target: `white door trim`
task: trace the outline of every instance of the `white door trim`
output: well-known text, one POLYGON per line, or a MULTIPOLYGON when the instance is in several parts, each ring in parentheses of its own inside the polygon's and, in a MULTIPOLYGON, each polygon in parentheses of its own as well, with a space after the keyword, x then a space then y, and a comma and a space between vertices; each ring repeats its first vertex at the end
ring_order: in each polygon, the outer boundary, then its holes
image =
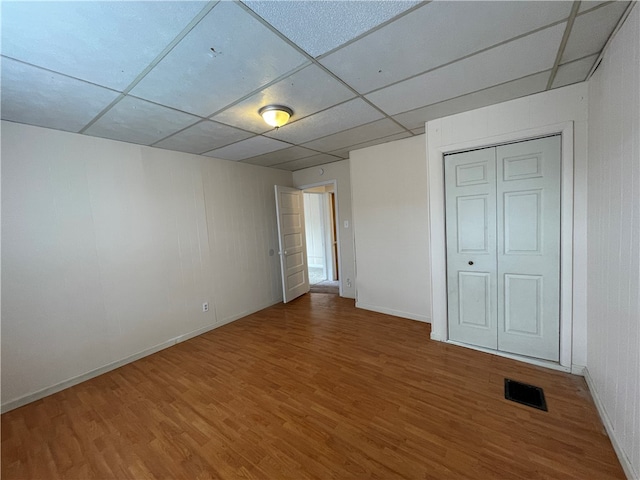
MULTIPOLYGON (((447 311, 445 204, 444 154, 477 148, 488 147, 511 142, 531 139, 554 134, 562 134, 561 171, 561 226, 560 305, 560 366, 567 371, 571 369, 572 348, 573 298, 573 215, 574 127, 572 121, 557 124, 442 146, 430 145, 427 138, 427 167, 429 186, 429 220, 431 247, 431 288, 432 300, 431 307, 432 339, 448 342, 447 311)), ((525 356, 522 360, 532 362, 525 356)))

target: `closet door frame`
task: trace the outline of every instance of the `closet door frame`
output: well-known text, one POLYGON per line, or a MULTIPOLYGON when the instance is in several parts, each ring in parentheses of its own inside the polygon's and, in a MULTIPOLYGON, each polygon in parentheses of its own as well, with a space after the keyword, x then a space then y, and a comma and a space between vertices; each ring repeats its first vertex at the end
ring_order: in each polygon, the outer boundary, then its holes
POLYGON ((491 147, 513 142, 529 140, 556 134, 561 134, 561 234, 560 297, 560 359, 559 363, 536 359, 478 347, 469 347, 495 354, 558 370, 571 371, 572 346, 573 276, 573 212, 574 130, 573 121, 478 139, 466 142, 441 146, 427 146, 428 158, 430 230, 431 234, 432 326, 431 339, 456 344, 448 338, 447 301, 446 231, 445 220, 444 155, 471 149, 491 147))

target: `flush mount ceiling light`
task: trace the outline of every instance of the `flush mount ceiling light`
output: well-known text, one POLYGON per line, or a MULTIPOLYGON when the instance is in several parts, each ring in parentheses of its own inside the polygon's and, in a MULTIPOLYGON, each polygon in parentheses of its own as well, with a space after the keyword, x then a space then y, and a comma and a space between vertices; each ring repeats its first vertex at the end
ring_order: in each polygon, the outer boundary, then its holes
POLYGON ((285 106, 279 105, 268 105, 260 109, 258 113, 262 116, 263 120, 270 126, 278 128, 284 125, 288 122, 290 117, 293 115, 293 111, 289 108, 285 106))

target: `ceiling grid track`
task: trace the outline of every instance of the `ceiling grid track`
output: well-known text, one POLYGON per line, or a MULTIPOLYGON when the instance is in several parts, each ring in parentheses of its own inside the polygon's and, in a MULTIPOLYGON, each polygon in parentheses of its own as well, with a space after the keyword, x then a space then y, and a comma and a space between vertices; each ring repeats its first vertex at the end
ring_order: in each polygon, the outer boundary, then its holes
MULTIPOLYGON (((414 133, 403 125, 398 122, 389 115, 367 99, 350 85, 343 80, 330 70, 323 65, 316 59, 292 41, 259 15, 248 7, 242 3, 238 4, 271 31, 297 51, 303 55, 316 66, 322 70, 351 91, 356 97, 361 99, 384 116, 386 118, 390 120, 407 132, 414 136, 414 133)), ((425 5, 421 4, 412 9, 412 11, 425 5)), ((367 33, 361 36, 365 36, 370 32, 365 32, 367 33)), ((390 20, 395 20, 398 16, 390 20)))
POLYGON ((586 81, 593 74, 606 49, 636 3, 623 0, 596 1, 562 0, 551 2, 438 2, 431 0, 376 2, 273 2, 253 0, 186 2, 170 0, 156 6, 116 1, 99 7, 91 2, 47 2, 39 7, 29 7, 29 2, 9 2, 3 9, 2 52, 2 120, 227 160, 268 165, 293 171, 348 157, 348 151, 424 134, 424 122, 586 81), (291 106, 295 112, 288 125, 278 131, 262 123, 258 109, 273 102, 291 106))
MULTIPOLYGON (((244 96, 209 115, 205 117, 200 117, 200 120, 166 136, 149 145, 153 146, 198 124, 208 121, 228 126, 255 135, 263 135, 235 126, 227 125, 212 119, 212 117, 238 104, 265 89, 294 74, 310 65, 309 63, 304 63, 304 64, 291 71, 284 74, 244 96)), ((238 142, 232 142, 224 146, 231 145, 238 142)), ((182 112, 193 116, 194 114, 186 112, 182 112)), ((164 105, 161 106, 168 108, 172 108, 164 105)), ((138 99, 140 97, 131 96, 138 99)), ((149 100, 140 99, 148 102, 149 100)), ((161 105, 153 102, 149 102, 159 105, 161 105)), ((222 146, 218 148, 224 148, 222 146)))
POLYGON ((576 0, 573 4, 567 23, 556 57, 552 70, 547 83, 546 90, 551 89, 554 81, 563 55, 576 18, 578 13, 581 2, 580 0, 576 0))
MULTIPOLYGON (((354 100, 357 97, 353 97, 333 105, 327 107, 317 111, 312 114, 299 118, 298 121, 316 114, 321 113, 354 100)), ((279 129, 278 128, 274 128, 265 132, 257 134, 254 132, 250 132, 255 135, 289 144, 291 146, 297 146, 297 145, 286 140, 270 137, 265 135, 266 133, 275 132, 279 129)), ((310 65, 309 63, 305 63, 303 67, 299 67, 292 71, 291 71, 266 85, 269 86, 273 84, 310 65)), ((231 105, 227 106, 207 118, 216 123, 221 123, 209 118, 240 102, 235 102, 231 105)), ((216 149, 222 148, 242 142, 248 139, 241 139, 219 147, 216 147, 216 149)), ((266 86, 264 86, 259 89, 242 98, 244 99, 248 98, 263 90, 266 86)), ((202 120, 180 130, 183 131, 207 119, 202 119, 202 120)), ((168 138, 180 132, 176 132, 154 143, 154 145, 167 138, 168 138)), ((301 147, 320 153, 326 153, 307 147, 301 147)), ((366 125, 380 120, 374 120, 373 122, 369 122, 360 126, 366 125)), ((238 127, 231 127, 241 130, 249 132, 238 127)), ((292 124, 296 122, 291 122, 287 124, 292 124)), ((317 139, 321 139, 325 137, 320 137, 317 139)), ((357 126, 352 128, 358 128, 357 126)))
MULTIPOLYGON (((423 109, 439 105, 471 95, 477 94, 488 90, 515 82, 521 80, 536 76, 547 72, 551 72, 551 68, 540 72, 538 72, 521 77, 488 87, 453 97, 437 102, 419 107, 415 109, 409 110, 400 114, 404 114, 414 112, 423 109)), ((578 59, 577 61, 582 60, 578 59)))
POLYGON ((155 66, 171 52, 180 41, 189 34, 219 2, 220 1, 214 1, 208 3, 200 12, 197 16, 192 19, 189 23, 156 57, 122 92, 121 94, 108 105, 86 125, 81 129, 79 133, 84 133, 95 123, 126 96, 155 66))
MULTIPOLYGON (((445 67, 506 44, 534 34, 565 22, 573 23, 578 11, 580 1, 576 0, 573 5, 568 19, 562 19, 489 46, 422 72, 407 77, 362 94, 356 90, 330 70, 320 63, 319 60, 341 49, 350 44, 367 36, 403 16, 425 6, 431 2, 424 2, 395 17, 347 42, 315 58, 310 55, 255 12, 241 2, 239 4, 255 18, 295 49, 308 58, 311 62, 352 91, 356 96, 381 113, 411 135, 415 136, 411 129, 406 127, 366 98, 364 96, 445 67)), ((563 36, 562 50, 568 39, 567 30, 565 30, 566 40, 563 36)))
POLYGON ((607 40, 605 44, 589 72, 585 80, 586 82, 590 79, 597 69, 601 62, 603 58, 605 53, 613 39, 622 26, 629 15, 631 11, 636 5, 637 1, 631 1, 624 12, 616 26, 607 40))
POLYGON ((434 0, 430 0, 421 2, 417 5, 408 9, 394 17, 383 22, 338 46, 318 56, 316 60, 320 60, 334 53, 339 50, 344 48, 370 35, 416 10, 425 6, 434 0))
POLYGON ((14 58, 8 55, 0 54, 0 59, 5 59, 13 61, 33 68, 47 72, 67 78, 100 88, 112 91, 113 92, 119 92, 118 90, 86 80, 79 78, 63 73, 41 66, 30 63, 17 58, 14 58))
POLYGON ((484 53, 493 49, 535 34, 557 25, 559 25, 567 21, 567 19, 563 19, 508 39, 473 52, 437 66, 385 85, 367 92, 363 95, 368 95, 401 83, 435 71, 442 68, 446 67, 475 56, 484 53))

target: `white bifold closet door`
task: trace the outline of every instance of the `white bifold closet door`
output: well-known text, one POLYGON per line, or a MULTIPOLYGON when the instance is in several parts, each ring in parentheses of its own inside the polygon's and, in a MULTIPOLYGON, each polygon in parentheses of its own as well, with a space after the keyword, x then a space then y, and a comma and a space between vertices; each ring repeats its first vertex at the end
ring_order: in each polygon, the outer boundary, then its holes
POLYGON ((449 338, 454 341, 552 361, 559 361, 560 263, 560 205, 561 139, 560 135, 545 138, 447 155, 445 160, 448 312, 449 338))

